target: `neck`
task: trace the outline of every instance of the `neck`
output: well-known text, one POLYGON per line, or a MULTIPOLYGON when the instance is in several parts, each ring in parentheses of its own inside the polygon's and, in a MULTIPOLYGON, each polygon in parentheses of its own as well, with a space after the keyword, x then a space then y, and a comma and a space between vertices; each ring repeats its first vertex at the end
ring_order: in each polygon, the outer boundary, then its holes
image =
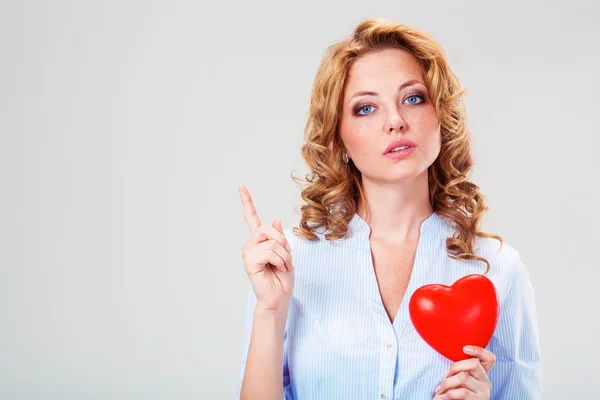
POLYGON ((430 216, 434 211, 429 199, 429 192, 428 173, 426 171, 420 175, 412 179, 401 182, 387 183, 370 181, 363 176, 363 190, 368 204, 363 204, 360 200, 357 209, 358 215, 368 223, 371 229, 370 239, 398 243, 419 239, 421 223, 430 216))

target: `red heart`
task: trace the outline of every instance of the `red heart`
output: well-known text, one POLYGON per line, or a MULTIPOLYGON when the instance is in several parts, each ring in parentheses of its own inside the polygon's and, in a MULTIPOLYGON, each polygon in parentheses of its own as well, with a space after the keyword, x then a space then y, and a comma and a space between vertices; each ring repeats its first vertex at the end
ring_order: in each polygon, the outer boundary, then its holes
POLYGON ((473 345, 485 348, 489 343, 497 324, 499 313, 499 307, 497 295, 494 285, 489 279, 482 275, 472 274, 459 279, 451 286, 436 284, 425 285, 417 289, 411 297, 409 304, 410 317, 417 331, 427 344, 451 361, 456 361, 471 358, 462 351, 465 345, 473 345))

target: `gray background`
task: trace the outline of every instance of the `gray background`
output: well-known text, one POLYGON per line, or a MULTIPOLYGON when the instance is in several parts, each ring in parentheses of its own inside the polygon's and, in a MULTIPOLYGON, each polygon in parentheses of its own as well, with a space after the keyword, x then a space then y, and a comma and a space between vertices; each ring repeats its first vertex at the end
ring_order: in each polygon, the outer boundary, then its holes
POLYGON ((0 397, 6 399, 234 399, 241 352, 247 281, 241 260, 241 246, 248 237, 236 185, 247 184, 264 224, 281 217, 284 228, 297 224, 300 188, 290 179, 290 171, 307 172, 299 152, 313 76, 326 46, 348 35, 361 19, 377 15, 428 31, 443 45, 453 68, 468 91, 466 100, 476 166, 472 177, 490 201, 483 228, 499 234, 522 254, 536 290, 542 346, 545 399, 579 399, 595 397, 599 330, 597 309, 600 264, 595 253, 598 247, 599 142, 600 34, 593 2, 574 1, 332 2, 185 2, 143 1, 1 1, 0 11, 0 397))

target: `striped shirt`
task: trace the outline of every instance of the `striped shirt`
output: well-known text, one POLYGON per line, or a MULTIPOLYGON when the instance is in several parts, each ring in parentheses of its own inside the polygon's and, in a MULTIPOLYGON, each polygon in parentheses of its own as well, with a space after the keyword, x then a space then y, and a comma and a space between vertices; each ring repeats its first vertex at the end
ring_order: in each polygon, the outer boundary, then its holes
MULTIPOLYGON (((328 241, 318 232, 319 240, 309 241, 294 235, 289 227, 284 233, 293 250, 292 254, 296 277, 284 335, 284 359, 282 383, 286 400, 363 399, 432 400, 435 389, 442 381, 452 362, 435 351, 419 336, 409 317, 408 301, 416 289, 425 284, 436 283, 450 285, 464 275, 484 272, 485 264, 479 261, 451 259, 446 252, 445 241, 454 231, 450 222, 435 212, 422 222, 413 269, 405 296, 392 323, 383 305, 373 265, 369 238, 370 226, 356 213, 350 221, 348 235, 341 241, 328 241)), ((538 324, 534 294, 528 273, 517 251, 504 242, 502 248, 498 240, 477 237, 473 251, 490 262, 491 268, 487 276, 495 285, 500 303, 499 323, 487 348, 496 355, 496 362, 488 374, 492 385, 491 400, 522 400, 541 399, 541 369, 538 324)), ((242 383, 252 326, 253 312, 256 299, 250 285, 246 311, 242 361, 239 374, 238 394, 242 383)))

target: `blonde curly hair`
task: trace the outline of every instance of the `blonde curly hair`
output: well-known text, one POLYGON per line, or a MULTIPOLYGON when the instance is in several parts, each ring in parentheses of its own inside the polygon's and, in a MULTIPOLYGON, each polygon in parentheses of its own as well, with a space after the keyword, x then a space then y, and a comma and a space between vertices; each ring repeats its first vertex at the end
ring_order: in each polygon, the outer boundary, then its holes
MULTIPOLYGON (((357 209, 359 199, 366 205, 366 200, 362 187, 362 175, 351 160, 347 165, 341 160, 344 148, 338 132, 343 98, 343 90, 351 67, 356 59, 366 54, 380 50, 400 48, 406 50, 418 59, 423 68, 426 86, 440 122, 441 146, 439 156, 428 169, 430 202, 437 213, 454 224, 457 233, 446 241, 448 256, 457 259, 482 261, 487 265, 485 273, 489 272, 490 264, 486 259, 472 253, 476 236, 496 239, 503 243, 501 236, 480 232, 479 227, 481 215, 488 210, 485 198, 480 192, 479 187, 467 179, 472 167, 471 146, 466 124, 466 114, 463 97, 465 91, 450 68, 442 48, 432 37, 421 31, 407 26, 378 18, 363 20, 355 29, 352 37, 329 46, 318 69, 313 85, 308 120, 304 129, 305 141, 300 151, 311 171, 304 179, 307 184, 300 195, 306 204, 301 207, 300 227, 294 227, 293 233, 308 240, 317 240, 316 230, 323 227, 327 232, 324 237, 328 240, 339 240, 346 236, 349 223, 357 209)), ((299 179, 292 174, 292 178, 297 184, 299 179)))

